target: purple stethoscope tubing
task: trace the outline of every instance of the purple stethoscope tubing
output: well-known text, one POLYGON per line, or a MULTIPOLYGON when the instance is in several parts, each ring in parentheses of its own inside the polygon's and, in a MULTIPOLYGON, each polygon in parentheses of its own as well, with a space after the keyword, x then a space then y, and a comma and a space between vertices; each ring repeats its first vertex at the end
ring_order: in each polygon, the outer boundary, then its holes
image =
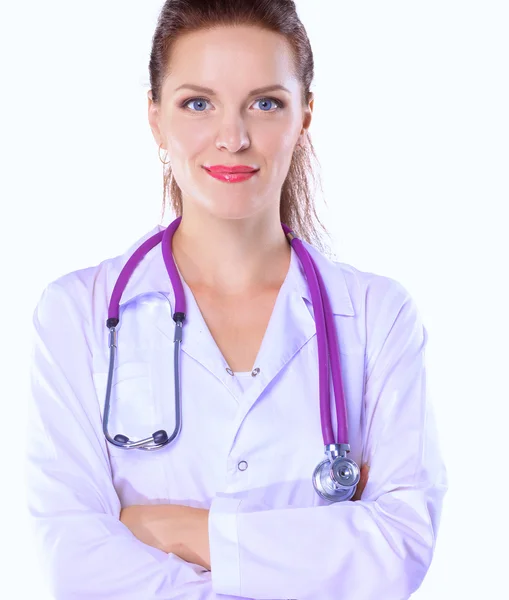
MULTIPOLYGON (((155 450, 168 444, 177 436, 181 428, 180 381, 180 348, 186 307, 184 289, 172 253, 172 238, 183 217, 177 217, 167 228, 156 233, 139 246, 125 264, 114 286, 109 305, 106 324, 109 331, 110 359, 103 424, 104 435, 111 444, 127 449, 155 450), (177 426, 169 439, 165 430, 158 430, 150 437, 135 442, 121 434, 111 437, 108 431, 109 407, 117 343, 116 327, 119 322, 120 302, 122 294, 134 270, 148 252, 154 247, 161 242, 163 258, 175 294, 175 309, 173 317, 176 324, 174 361, 175 375, 175 390, 177 426)), ((359 466, 345 455, 349 453, 347 413, 339 356, 339 346, 330 301, 320 273, 305 246, 287 225, 281 223, 283 230, 302 264, 310 290, 316 326, 319 367, 319 387, 321 423, 326 459, 317 466, 313 475, 313 484, 318 494, 327 501, 334 502, 348 500, 354 493, 360 478, 359 466), (335 442, 330 408, 329 359, 331 368, 336 408, 338 443, 335 442)))

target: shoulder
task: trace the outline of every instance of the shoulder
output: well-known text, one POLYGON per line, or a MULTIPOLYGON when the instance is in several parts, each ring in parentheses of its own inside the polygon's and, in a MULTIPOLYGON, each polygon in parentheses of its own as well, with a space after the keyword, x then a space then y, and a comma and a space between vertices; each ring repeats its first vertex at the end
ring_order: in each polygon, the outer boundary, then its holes
POLYGON ((96 309, 101 308, 100 313, 104 312, 102 307, 107 306, 116 281, 121 270, 135 249, 147 239, 164 227, 158 225, 147 232, 123 253, 105 259, 98 264, 68 272, 48 283, 42 291, 34 311, 39 314, 43 311, 54 312, 63 309, 70 310, 78 314, 85 320, 92 317, 96 309))
POLYGON ((422 315, 414 298, 406 287, 399 281, 389 276, 361 270, 349 264, 336 262, 336 268, 340 271, 347 284, 357 320, 357 331, 363 330, 366 361, 366 373, 370 375, 377 360, 383 355, 388 362, 392 356, 395 362, 404 352, 412 356, 423 352, 428 340, 428 333, 423 321, 422 315))
POLYGON ((337 260, 335 256, 330 256, 305 243, 322 274, 328 289, 332 295, 339 295, 343 297, 345 306, 349 305, 346 299, 350 300, 352 310, 343 314, 362 318, 367 314, 384 314, 388 316, 398 311, 405 304, 412 301, 410 293, 402 283, 390 276, 361 269, 349 263, 337 260))
POLYGON ((306 245, 313 257, 327 289, 333 313, 338 316, 338 324, 343 352, 365 354, 368 371, 383 349, 406 348, 409 344, 419 348, 425 344, 427 336, 419 310, 414 299, 407 288, 398 280, 387 275, 365 270, 327 255, 310 246, 306 245))
POLYGON ((364 312, 368 310, 372 311, 378 308, 387 311, 391 306, 393 310, 398 310, 404 304, 412 300, 411 296, 407 288, 399 281, 387 275, 362 270, 350 264, 343 262, 333 261, 336 269, 344 280, 347 286, 354 305, 360 312, 364 312))
POLYGON ((334 262, 335 266, 341 273, 348 288, 349 292, 356 315, 364 319, 368 330, 377 327, 383 331, 390 329, 398 317, 403 313, 416 321, 421 321, 421 316, 415 300, 406 286, 398 280, 387 275, 362 270, 344 262, 334 262))

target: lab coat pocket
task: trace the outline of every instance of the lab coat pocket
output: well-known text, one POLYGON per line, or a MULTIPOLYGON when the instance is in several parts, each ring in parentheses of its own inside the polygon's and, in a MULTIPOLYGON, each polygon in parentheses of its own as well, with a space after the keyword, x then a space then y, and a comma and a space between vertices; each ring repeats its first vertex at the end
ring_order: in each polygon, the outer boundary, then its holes
MULTIPOLYGON (((120 363, 114 372, 110 401, 108 428, 109 435, 113 438, 118 434, 126 435, 131 441, 145 439, 161 428, 154 391, 152 366, 146 362, 133 361, 120 363)), ((116 446, 105 440, 111 466, 113 483, 123 508, 135 504, 149 504, 166 501, 167 489, 163 457, 159 451, 146 451, 135 448, 127 449, 116 446)), ((107 373, 97 371, 93 376, 100 406, 101 418, 104 418, 105 398, 107 379, 107 373)))
POLYGON ((133 361, 119 364, 114 371, 113 385, 117 385, 126 380, 136 379, 150 376, 150 365, 146 362, 133 361))
MULTIPOLYGON (((137 440, 148 437, 160 428, 158 424, 159 419, 154 394, 150 364, 146 362, 133 361, 119 364, 114 371, 110 399, 110 406, 108 424, 108 431, 111 437, 120 434, 127 436, 131 440, 137 440)), ((94 380, 99 399, 102 419, 104 419, 106 384, 107 380, 107 373, 94 373, 94 380)), ((115 446, 108 442, 108 449, 111 455, 115 455, 142 451, 135 449, 128 450, 115 446)))

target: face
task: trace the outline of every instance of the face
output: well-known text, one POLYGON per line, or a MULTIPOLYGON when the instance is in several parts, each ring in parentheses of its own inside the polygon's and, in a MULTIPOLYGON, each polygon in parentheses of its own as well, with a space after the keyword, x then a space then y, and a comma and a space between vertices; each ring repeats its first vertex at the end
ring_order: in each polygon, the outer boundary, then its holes
POLYGON ((282 36, 270 31, 244 26, 218 28, 214 30, 189 33, 179 38, 173 48, 169 72, 163 84, 160 105, 153 103, 149 92, 149 121, 155 140, 168 152, 161 155, 171 162, 173 175, 181 190, 184 210, 204 209, 212 214, 226 218, 242 218, 264 210, 278 214, 281 189, 287 174, 296 144, 303 141, 305 130, 310 126, 313 101, 303 107, 300 82, 293 75, 293 59, 290 47, 282 36), (241 182, 224 181, 212 177, 205 168, 215 165, 245 165, 259 169, 254 175, 241 182), (274 85, 286 88, 253 93, 254 89, 274 85), (186 84, 211 88, 206 92, 181 86, 186 84))

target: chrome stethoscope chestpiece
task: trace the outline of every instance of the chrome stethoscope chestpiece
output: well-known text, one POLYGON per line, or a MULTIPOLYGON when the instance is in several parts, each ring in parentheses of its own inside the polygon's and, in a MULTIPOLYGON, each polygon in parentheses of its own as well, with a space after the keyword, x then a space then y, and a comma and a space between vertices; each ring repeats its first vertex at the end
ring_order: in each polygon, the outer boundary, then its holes
POLYGON ((360 470, 357 464, 352 460, 346 457, 346 453, 349 452, 349 446, 346 450, 346 444, 333 444, 326 446, 328 457, 316 466, 313 475, 313 484, 316 491, 323 499, 332 502, 348 501, 355 493, 357 485, 360 480, 360 470))

